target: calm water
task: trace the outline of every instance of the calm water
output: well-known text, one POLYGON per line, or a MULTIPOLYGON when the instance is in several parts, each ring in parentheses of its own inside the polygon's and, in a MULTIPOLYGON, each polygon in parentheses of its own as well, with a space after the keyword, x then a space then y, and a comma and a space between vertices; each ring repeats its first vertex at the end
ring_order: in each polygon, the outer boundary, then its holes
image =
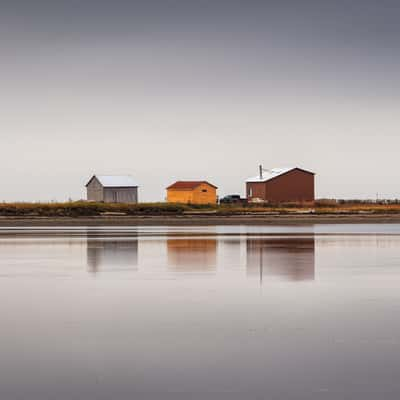
POLYGON ((0 229, 0 399, 54 400, 73 399, 308 399, 400 399, 400 224, 382 225, 324 225, 293 227, 184 227, 0 229))

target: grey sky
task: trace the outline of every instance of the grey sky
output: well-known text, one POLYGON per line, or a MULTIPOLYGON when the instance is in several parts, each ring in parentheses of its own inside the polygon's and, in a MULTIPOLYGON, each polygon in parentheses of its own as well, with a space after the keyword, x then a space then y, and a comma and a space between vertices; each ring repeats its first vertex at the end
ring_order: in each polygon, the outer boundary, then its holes
POLYGON ((246 177, 256 175, 259 162, 268 167, 296 165, 317 172, 317 197, 376 197, 400 197, 398 165, 400 86, 400 2, 380 0, 326 1, 142 1, 16 1, 1 2, 0 25, 1 68, 0 72, 1 200, 43 200, 84 197, 83 185, 92 173, 131 174, 141 183, 141 200, 163 200, 165 187, 176 179, 208 179, 220 187, 219 194, 243 192, 246 177))

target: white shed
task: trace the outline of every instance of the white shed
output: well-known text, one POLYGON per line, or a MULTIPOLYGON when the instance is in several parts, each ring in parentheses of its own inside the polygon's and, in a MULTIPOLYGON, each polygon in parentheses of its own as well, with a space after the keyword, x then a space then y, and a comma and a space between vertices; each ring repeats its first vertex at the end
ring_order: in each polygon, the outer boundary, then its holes
POLYGON ((138 185, 132 176, 126 175, 93 175, 86 185, 87 191, 87 200, 92 201, 114 203, 138 203, 138 185))

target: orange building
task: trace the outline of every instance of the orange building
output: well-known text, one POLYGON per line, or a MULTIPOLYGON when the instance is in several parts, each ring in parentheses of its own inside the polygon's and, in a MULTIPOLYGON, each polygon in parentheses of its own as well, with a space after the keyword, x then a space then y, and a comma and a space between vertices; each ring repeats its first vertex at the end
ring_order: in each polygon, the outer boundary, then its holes
POLYGON ((213 204, 217 203, 217 195, 216 193, 217 187, 211 184, 206 181, 178 181, 168 187, 167 188, 167 201, 170 203, 203 204, 213 204))

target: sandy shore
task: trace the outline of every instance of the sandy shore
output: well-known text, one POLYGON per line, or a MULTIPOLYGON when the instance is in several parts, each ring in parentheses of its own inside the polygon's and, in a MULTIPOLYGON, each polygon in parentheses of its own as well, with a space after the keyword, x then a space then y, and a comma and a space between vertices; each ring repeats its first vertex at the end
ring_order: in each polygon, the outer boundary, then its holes
POLYGON ((400 214, 366 214, 362 215, 356 214, 352 215, 348 214, 342 215, 337 214, 327 215, 270 215, 266 216, 254 215, 220 216, 199 215, 169 216, 113 216, 79 217, 75 218, 67 217, 0 217, 0 227, 37 226, 133 226, 142 225, 146 226, 189 225, 285 225, 320 224, 357 223, 400 223, 400 214))

